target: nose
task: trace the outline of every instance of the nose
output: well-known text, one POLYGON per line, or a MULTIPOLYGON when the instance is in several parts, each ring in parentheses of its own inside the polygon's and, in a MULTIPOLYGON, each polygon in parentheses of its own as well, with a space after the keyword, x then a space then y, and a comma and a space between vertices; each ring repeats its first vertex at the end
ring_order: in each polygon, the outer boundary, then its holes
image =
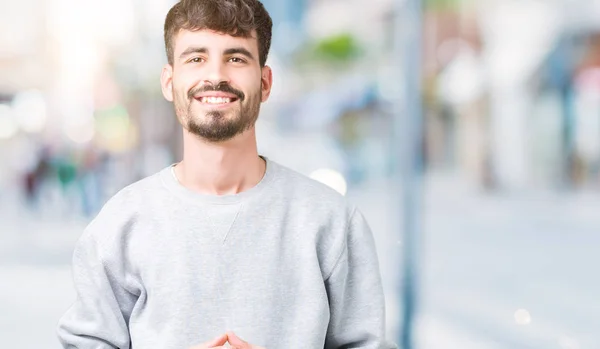
POLYGON ((226 72, 225 68, 225 64, 224 64, 218 60, 212 60, 212 62, 208 62, 206 65, 205 75, 203 80, 205 84, 211 84, 216 86, 222 83, 229 83, 229 79, 226 72))

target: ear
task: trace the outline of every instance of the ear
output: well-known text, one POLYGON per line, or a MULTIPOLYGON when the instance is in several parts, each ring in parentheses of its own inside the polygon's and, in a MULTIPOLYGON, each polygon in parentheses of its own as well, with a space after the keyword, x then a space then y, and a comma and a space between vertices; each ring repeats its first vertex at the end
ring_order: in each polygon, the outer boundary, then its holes
POLYGON ((161 86, 163 95, 168 102, 173 102, 173 89, 172 85, 173 75, 173 68, 170 64, 166 64, 163 68, 161 74, 161 86))
POLYGON ((261 85, 261 89, 262 95, 261 102, 266 102, 269 98, 273 82, 272 74, 272 70, 269 66, 265 66, 262 68, 261 85))

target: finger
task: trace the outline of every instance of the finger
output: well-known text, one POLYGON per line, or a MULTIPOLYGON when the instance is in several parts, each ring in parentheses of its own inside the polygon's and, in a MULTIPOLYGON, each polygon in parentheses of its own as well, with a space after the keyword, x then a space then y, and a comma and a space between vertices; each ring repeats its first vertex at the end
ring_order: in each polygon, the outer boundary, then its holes
POLYGON ((228 338, 227 334, 222 334, 212 340, 199 345, 199 348, 211 348, 220 347, 227 343, 228 338))
POLYGON ((227 332, 227 336, 228 340, 231 345, 236 346, 243 348, 245 348, 249 347, 248 343, 239 338, 234 332, 230 331, 231 332, 227 332))
POLYGON ((228 347, 223 345, 224 346, 218 345, 217 346, 211 345, 208 341, 207 343, 201 344, 188 348, 189 349, 232 349, 228 347))
POLYGON ((217 349, 222 348, 231 349, 227 347, 219 345, 216 346, 211 344, 210 342, 206 342, 206 343, 201 344, 188 348, 189 349, 217 349))

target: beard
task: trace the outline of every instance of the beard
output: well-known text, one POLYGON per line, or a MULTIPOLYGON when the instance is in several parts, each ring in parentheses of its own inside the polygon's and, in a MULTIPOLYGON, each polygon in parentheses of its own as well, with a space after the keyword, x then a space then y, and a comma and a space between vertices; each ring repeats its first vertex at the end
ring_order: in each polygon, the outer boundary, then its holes
POLYGON ((227 84, 220 84, 215 86, 211 85, 206 85, 199 88, 190 90, 186 95, 175 92, 175 110, 178 118, 183 127, 189 132, 203 139, 214 143, 227 141, 244 132, 254 127, 260 111, 261 95, 261 86, 247 95, 227 84), (193 111, 193 103, 196 102, 194 96, 200 92, 219 91, 235 94, 238 98, 230 109, 223 111, 219 110, 215 110, 204 112, 193 111), (206 115, 197 115, 202 112, 206 115))

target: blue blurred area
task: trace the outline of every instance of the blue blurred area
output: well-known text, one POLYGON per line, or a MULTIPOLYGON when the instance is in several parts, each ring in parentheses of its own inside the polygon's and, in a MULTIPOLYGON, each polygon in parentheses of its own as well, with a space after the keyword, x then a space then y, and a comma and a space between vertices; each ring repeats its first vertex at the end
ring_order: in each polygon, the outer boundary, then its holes
MULTIPOLYGON (((508 348, 573 349, 600 348, 600 283, 592 271, 599 262, 600 201, 600 0, 429 0, 424 2, 422 80, 424 181, 422 231, 420 235, 416 349, 508 348)), ((74 299, 69 267, 74 242, 105 201, 121 188, 180 159, 181 134, 171 105, 162 98, 158 78, 165 59, 162 31, 164 17, 174 1, 106 0, 99 2, 75 0, 0 0, 0 281, 0 337, 7 348, 59 348, 53 332, 56 321, 74 299)), ((264 0, 274 19, 273 47, 268 63, 274 69, 274 92, 263 106, 257 127, 260 152, 274 160, 324 182, 345 194, 364 211, 375 232, 387 301, 389 338, 399 338, 402 305, 399 298, 401 253, 403 248, 396 184, 397 170, 392 133, 396 107, 407 86, 399 70, 409 55, 392 47, 402 27, 394 26, 396 2, 389 0, 264 0)))

